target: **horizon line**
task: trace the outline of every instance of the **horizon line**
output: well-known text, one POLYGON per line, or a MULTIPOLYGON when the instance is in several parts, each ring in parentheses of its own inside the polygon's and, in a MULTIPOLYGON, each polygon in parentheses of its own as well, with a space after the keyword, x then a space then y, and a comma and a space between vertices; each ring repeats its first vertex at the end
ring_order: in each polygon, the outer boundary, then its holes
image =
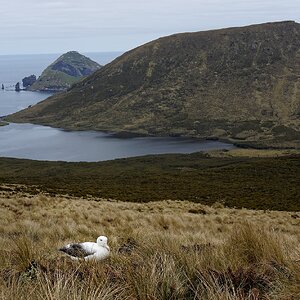
POLYGON ((0 52, 0 56, 7 56, 30 55, 60 55, 66 53, 70 51, 76 51, 79 53, 83 54, 104 53, 123 53, 130 50, 123 50, 105 51, 83 51, 71 50, 67 50, 69 51, 57 52, 33 53, 19 53, 5 54, 1 54, 0 52))

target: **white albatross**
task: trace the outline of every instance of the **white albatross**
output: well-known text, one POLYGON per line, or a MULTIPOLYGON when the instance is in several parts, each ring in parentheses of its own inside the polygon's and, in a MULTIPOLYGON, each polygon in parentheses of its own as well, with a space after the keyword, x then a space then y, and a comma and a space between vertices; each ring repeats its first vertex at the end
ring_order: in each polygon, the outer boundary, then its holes
POLYGON ((108 257, 110 253, 110 249, 107 243, 108 240, 106 236, 99 236, 97 239, 96 243, 94 242, 86 242, 69 244, 59 249, 59 251, 63 252, 72 258, 72 259, 77 260, 83 259, 87 261, 88 260, 102 260, 108 257))

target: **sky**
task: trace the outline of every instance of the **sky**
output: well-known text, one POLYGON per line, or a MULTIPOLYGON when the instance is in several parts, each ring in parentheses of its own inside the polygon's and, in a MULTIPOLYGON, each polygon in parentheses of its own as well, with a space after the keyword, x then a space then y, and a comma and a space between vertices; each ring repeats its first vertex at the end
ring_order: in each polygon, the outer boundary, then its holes
POLYGON ((150 0, 146 1, 140 0, 16 0, 12 1, 0 0, 0 55, 13 54, 60 53, 72 50, 76 50, 80 52, 93 52, 126 51, 159 37, 180 32, 188 32, 254 24, 274 21, 293 20, 300 23, 300 0, 150 0))

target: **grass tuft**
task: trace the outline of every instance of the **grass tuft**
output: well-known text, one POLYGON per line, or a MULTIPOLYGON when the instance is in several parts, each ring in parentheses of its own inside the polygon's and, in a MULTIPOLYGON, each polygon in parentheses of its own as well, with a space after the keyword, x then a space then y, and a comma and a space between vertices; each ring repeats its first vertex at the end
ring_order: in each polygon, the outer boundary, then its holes
POLYGON ((142 204, 79 198, 69 197, 50 197, 46 195, 25 196, 22 192, 6 197, 10 190, 0 192, 0 253, 0 299, 40 300, 73 299, 90 300, 94 299, 163 300, 175 299, 182 300, 233 300, 298 299, 300 292, 300 254, 298 247, 300 238, 299 219, 291 217, 290 212, 266 211, 254 211, 243 209, 216 208, 184 201, 167 201, 146 203, 142 204), (57 249, 66 243, 82 241, 94 241, 99 234, 107 235, 112 252, 109 259, 99 262, 81 262, 73 261, 61 254, 57 249))

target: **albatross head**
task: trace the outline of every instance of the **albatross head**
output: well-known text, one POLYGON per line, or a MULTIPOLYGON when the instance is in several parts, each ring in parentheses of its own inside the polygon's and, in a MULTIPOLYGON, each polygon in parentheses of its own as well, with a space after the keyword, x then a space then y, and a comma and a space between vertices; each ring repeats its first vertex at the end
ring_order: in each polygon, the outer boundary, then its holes
POLYGON ((108 243, 108 240, 106 236, 99 236, 97 239, 97 243, 98 245, 103 247, 108 248, 107 241, 108 243))

